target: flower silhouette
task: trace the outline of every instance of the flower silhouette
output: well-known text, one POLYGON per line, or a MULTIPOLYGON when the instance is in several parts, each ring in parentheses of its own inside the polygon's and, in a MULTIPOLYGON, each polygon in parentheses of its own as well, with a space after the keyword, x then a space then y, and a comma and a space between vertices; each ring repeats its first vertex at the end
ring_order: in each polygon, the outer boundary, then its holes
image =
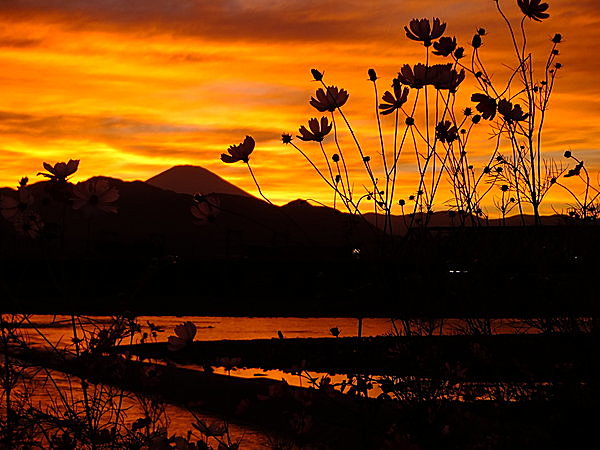
POLYGON ((505 120, 510 122, 515 121, 522 121, 526 119, 529 115, 528 113, 523 113, 521 106, 517 104, 513 106, 511 102, 507 100, 503 99, 498 101, 497 108, 498 113, 502 115, 505 119, 505 120))
POLYGON ((308 121, 309 131, 304 125, 299 128, 300 135, 296 136, 300 139, 304 141, 312 141, 321 142, 326 135, 332 130, 332 124, 329 123, 327 117, 323 116, 320 121, 316 118, 312 118, 308 121))
POLYGON ((425 18, 423 19, 415 19, 411 20, 408 27, 405 26, 406 35, 409 39, 423 42, 426 47, 430 46, 433 40, 438 39, 444 32, 446 28, 446 23, 441 23, 439 18, 433 18, 433 26, 430 25, 429 19, 425 18))
POLYGON ((215 195, 209 195, 205 196, 197 195, 193 199, 197 202, 192 206, 190 210, 195 219, 195 223, 199 225, 204 225, 208 223, 213 222, 220 211, 220 199, 215 195))
POLYGON ((427 85, 432 85, 439 90, 449 90, 454 93, 465 78, 465 74, 464 69, 458 72, 453 68, 453 64, 439 64, 428 66, 418 63, 412 68, 408 65, 403 65, 398 75, 398 79, 402 84, 410 86, 412 88, 419 89, 427 85))
POLYGON ((425 86, 428 82, 428 67, 421 63, 419 63, 412 67, 407 64, 402 66, 398 75, 398 80, 403 84, 415 89, 419 89, 425 86))
POLYGON ((524 15, 536 21, 541 21, 551 16, 545 12, 548 8, 550 6, 546 3, 541 3, 541 0, 517 0, 517 3, 524 15))
POLYGON ((443 143, 447 143, 449 144, 458 139, 458 132, 457 127, 452 125, 451 121, 440 121, 436 126, 436 137, 443 143))
POLYGON ((193 342, 195 336, 197 331, 195 324, 190 321, 187 321, 183 323, 174 327, 175 336, 170 336, 168 339, 168 351, 177 351, 182 349, 193 342))
POLYGON ((393 93, 387 90, 382 97, 383 102, 386 102, 380 104, 379 107, 381 109, 380 113, 383 115, 387 115, 402 107, 406 103, 409 91, 409 88, 405 87, 402 89, 398 80, 395 78, 393 85, 393 93))
POLYGON ((31 211, 27 211, 25 214, 21 214, 15 217, 13 222, 16 230, 19 234, 29 237, 33 239, 39 237, 44 226, 44 224, 40 216, 35 212, 31 211))
POLYGON ((107 180, 101 179, 91 179, 84 182, 80 182, 75 185, 72 192, 73 209, 77 210, 81 210, 87 215, 95 215, 101 212, 113 213, 117 213, 118 209, 112 205, 119 197, 119 193, 116 187, 112 186, 107 180))
POLYGON ((563 176, 566 178, 567 178, 580 175, 581 170, 583 167, 583 161, 579 161, 573 169, 569 169, 567 173, 563 176))
POLYGON ((250 136, 246 136, 243 142, 237 145, 233 145, 228 148, 228 154, 221 154, 221 160, 226 163, 234 163, 238 161, 243 161, 244 163, 248 163, 250 155, 254 149, 255 145, 254 139, 250 136))
POLYGON ((429 68, 427 77, 429 83, 439 90, 448 90, 453 93, 457 91, 456 90, 465 78, 465 73, 464 68, 459 72, 452 68, 452 64, 444 64, 440 65, 434 65, 429 68))
POLYGON ((450 55, 456 49, 457 45, 456 37, 451 38, 449 37, 441 37, 438 42, 432 43, 435 51, 431 52, 436 55, 446 57, 450 55))
POLYGON ((2 217, 9 221, 19 220, 22 215, 26 214, 29 209, 32 205, 34 200, 28 189, 20 188, 17 193, 17 198, 5 195, 0 195, 0 210, 2 217))
POLYGON ((496 106, 497 108, 496 100, 492 98, 485 94, 480 93, 476 93, 471 95, 471 101, 477 102, 476 109, 481 112, 484 119, 493 119, 496 114, 496 106))
POLYGON ((59 181, 64 182, 68 177, 76 172, 79 164, 79 160, 71 160, 67 163, 62 162, 56 163, 53 166, 46 162, 43 163, 43 167, 48 171, 47 173, 43 172, 39 172, 38 175, 40 175, 50 179, 53 181, 59 181))
POLYGON ((328 86, 326 91, 320 88, 316 91, 316 98, 311 96, 310 105, 312 106, 320 112, 328 111, 332 112, 336 109, 344 105, 348 99, 349 95, 345 89, 339 89, 335 86, 328 86))

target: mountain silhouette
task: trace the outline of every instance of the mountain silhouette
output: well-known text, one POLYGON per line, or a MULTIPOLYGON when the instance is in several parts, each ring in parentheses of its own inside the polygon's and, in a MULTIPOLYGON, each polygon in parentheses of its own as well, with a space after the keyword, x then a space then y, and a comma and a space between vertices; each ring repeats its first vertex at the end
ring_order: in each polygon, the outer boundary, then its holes
POLYGON ((247 197, 253 197, 252 195, 220 177, 212 172, 200 166, 188 165, 179 165, 173 167, 150 178, 145 182, 151 185, 162 189, 169 190, 179 193, 192 195, 196 193, 207 194, 211 193, 237 195, 247 197))
MULTIPOLYGON (((174 192, 174 188, 166 189, 141 181, 129 182, 107 177, 93 177, 107 180, 118 189, 120 196, 115 205, 118 209, 118 214, 103 214, 88 218, 80 212, 56 203, 46 191, 47 182, 38 182, 29 187, 35 199, 34 210, 40 214, 46 224, 46 236, 57 245, 58 235, 62 236, 66 252, 73 255, 94 252, 163 255, 171 254, 199 258, 224 257, 245 257, 251 254, 267 252, 287 252, 291 248, 313 253, 317 249, 346 249, 351 249, 373 239, 374 228, 364 221, 330 208, 312 206, 306 202, 298 200, 284 206, 276 206, 238 190, 246 195, 216 194, 219 202, 217 217, 206 225, 198 225, 190 210, 195 204, 191 194, 174 192)), ((227 186, 235 187, 202 168, 190 166, 170 169, 167 179, 181 170, 188 173, 207 173, 224 184, 210 184, 213 189, 206 188, 203 192, 211 192, 227 186)), ((6 220, 0 219, 0 227, 8 232, 0 238, 0 249, 4 243, 13 248, 14 232, 6 220)), ((13 189, 1 188, 0 193, 15 198, 17 194, 13 189)), ((30 247, 35 248, 36 244, 32 242, 30 247)), ((153 178, 166 178, 161 175, 153 178)))

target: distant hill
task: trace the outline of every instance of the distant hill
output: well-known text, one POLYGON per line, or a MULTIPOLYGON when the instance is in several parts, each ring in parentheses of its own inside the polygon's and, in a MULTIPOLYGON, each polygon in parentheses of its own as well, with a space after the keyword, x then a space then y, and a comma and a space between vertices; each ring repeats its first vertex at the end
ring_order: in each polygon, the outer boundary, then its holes
MULTIPOLYGON (((425 221, 428 228, 445 227, 477 227, 481 226, 490 227, 499 227, 503 226, 516 227, 524 225, 530 226, 535 224, 534 216, 530 215, 514 215, 503 219, 499 218, 487 219, 468 215, 462 216, 455 214, 451 214, 447 211, 434 212, 428 219, 424 213, 416 213, 413 219, 410 214, 402 215, 392 215, 391 222, 393 234, 398 235, 404 235, 410 226, 418 229, 425 221)), ((570 222, 568 217, 554 214, 556 215, 544 216, 540 218, 543 225, 552 226, 559 226, 570 222)), ((363 216, 368 222, 380 229, 384 228, 385 220, 385 216, 380 214, 367 213, 363 216)))
MULTIPOLYGON (((115 204, 119 214, 104 214, 88 219, 79 212, 55 203, 46 189, 47 182, 38 182, 29 187, 36 200, 33 208, 40 214, 47 226, 47 232, 51 239, 55 229, 64 229, 64 240, 70 254, 88 253, 90 236, 96 243, 96 252, 137 254, 141 252, 182 255, 193 257, 236 257, 265 252, 288 252, 290 247, 309 252, 319 249, 323 250, 324 257, 334 249, 360 247, 373 238, 374 228, 364 221, 330 208, 312 206, 302 201, 296 201, 282 207, 270 204, 246 193, 200 167, 187 166, 174 168, 154 178, 168 179, 180 172, 209 174, 223 184, 205 184, 205 189, 198 188, 190 191, 208 193, 220 191, 218 213, 214 221, 203 226, 196 224, 190 209, 194 204, 191 194, 174 192, 173 187, 167 189, 141 181, 128 182, 106 177, 119 191, 120 196, 115 204), (221 193, 229 184, 237 194, 221 193)), ((14 235, 8 222, 0 217, 0 228, 7 229, 7 234, 0 237, 0 249, 20 251, 20 247, 13 243, 14 235)), ((16 197, 14 189, 2 188, 0 193, 16 197)))
POLYGON ((196 193, 208 194, 212 193, 236 195, 247 197, 253 197, 252 195, 225 180, 207 169, 198 166, 188 165, 179 165, 171 168, 150 178, 145 182, 153 186, 183 194, 188 194, 192 195, 196 193))

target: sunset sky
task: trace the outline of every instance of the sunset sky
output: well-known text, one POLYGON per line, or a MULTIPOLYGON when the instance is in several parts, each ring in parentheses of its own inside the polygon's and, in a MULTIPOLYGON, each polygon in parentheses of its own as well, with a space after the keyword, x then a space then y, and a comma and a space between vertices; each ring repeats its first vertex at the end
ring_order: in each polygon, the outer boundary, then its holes
MULTIPOLYGON (((244 164, 224 165, 218 157, 229 145, 239 143, 249 134, 258 142, 250 160, 266 195, 278 204, 298 198, 315 198, 328 203, 332 195, 295 150, 280 143, 281 132, 295 133, 311 117, 321 117, 307 102, 319 85, 311 79, 310 68, 324 70, 326 83, 346 88, 351 94, 345 109, 369 155, 378 151, 372 85, 367 79, 367 68, 375 68, 380 78, 380 93, 386 90, 402 64, 423 61, 424 47, 406 38, 403 28, 412 18, 439 17, 449 24, 445 35, 456 36, 469 55, 471 36, 480 26, 487 29, 482 54, 495 79, 506 77, 513 62, 510 43, 492 0, 218 0, 1 0, 0 5, 0 163, 0 186, 14 186, 21 176, 35 177, 43 161, 82 160, 75 181, 101 174, 129 180, 146 179, 176 164, 201 165, 254 194, 256 190, 244 164)), ((546 155, 566 164, 561 155, 568 149, 583 159, 595 175, 600 167, 600 84, 599 80, 600 6, 599 0, 549 0, 551 17, 541 23, 526 20, 533 56, 543 65, 555 31, 564 34, 559 61, 563 64, 546 126, 545 143, 546 155)), ((481 167, 491 148, 488 124, 482 124, 470 150, 476 167, 481 167)), ((407 196, 415 191, 414 156, 407 153, 402 160, 399 196, 407 196)), ((460 89, 456 105, 473 106, 468 97, 475 89, 467 81, 460 89)), ((514 0, 500 3, 515 21, 522 16, 514 0)), ((566 196, 557 190, 549 196, 550 203, 563 208, 566 196)), ((313 142, 301 146, 316 157, 320 149, 313 142)), ((390 135, 394 118, 384 117, 383 125, 390 135)), ((331 138, 326 139, 325 148, 333 154, 331 138)), ((353 151, 346 136, 349 153, 353 151)))

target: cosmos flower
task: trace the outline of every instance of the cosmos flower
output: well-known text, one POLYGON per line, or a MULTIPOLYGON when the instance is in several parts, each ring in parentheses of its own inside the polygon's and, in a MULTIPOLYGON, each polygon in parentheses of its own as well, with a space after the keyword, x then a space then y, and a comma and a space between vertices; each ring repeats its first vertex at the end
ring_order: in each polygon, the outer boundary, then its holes
POLYGON ((0 195, 0 211, 3 218, 12 222, 19 219, 21 215, 26 214, 29 209, 33 204, 34 199, 28 189, 20 188, 17 193, 17 198, 6 195, 0 195))
POLYGON ((421 63, 419 63, 412 67, 407 64, 402 66, 398 75, 398 80, 403 84, 415 89, 419 89, 425 86, 428 82, 428 67, 421 63))
POLYGON ((415 19, 411 20, 408 27, 405 26, 406 35, 409 39, 417 41, 422 41, 426 47, 430 46, 433 40, 438 39, 444 32, 446 28, 446 23, 441 23, 439 18, 433 18, 433 26, 430 25, 429 19, 426 18, 422 19, 415 19))
POLYGON ((545 12, 549 6, 547 3, 541 3, 541 0, 517 0, 517 3, 524 15, 536 21, 541 21, 551 16, 545 12))
POLYGON ((119 193, 116 187, 112 186, 106 179, 90 179, 84 182, 80 182, 75 185, 72 192, 72 205, 74 210, 82 210, 87 215, 95 215, 101 212, 113 213, 117 213, 117 208, 112 205, 119 197, 119 193))
POLYGON ((430 67, 428 75, 429 81, 437 90, 448 90, 453 93, 455 93, 458 87, 465 78, 465 73, 464 68, 459 72, 452 68, 452 64, 447 64, 443 65, 435 65, 430 67))
POLYGON ((496 112, 496 100, 492 98, 485 94, 480 93, 476 93, 471 95, 471 101, 478 102, 476 109, 481 112, 484 119, 494 119, 496 112))
POLYGON ((344 105, 348 99, 349 95, 345 89, 339 89, 335 86, 328 86, 326 92, 320 87, 316 92, 316 98, 311 96, 310 105, 312 106, 320 112, 324 112, 327 111, 332 112, 336 109, 344 105))
POLYGON ((309 131, 304 125, 299 128, 300 135, 296 136, 300 139, 304 141, 312 141, 321 142, 326 135, 332 130, 332 124, 329 123, 327 117, 323 116, 320 121, 316 118, 312 118, 308 121, 309 131))
POLYGON ((457 60, 462 58, 465 56, 463 47, 458 47, 454 52, 454 56, 457 60))
POLYGON ((243 142, 237 145, 233 145, 228 148, 228 154, 221 154, 221 160, 226 163, 234 163, 238 161, 242 161, 247 164, 249 160, 249 155, 253 152, 255 145, 254 139, 250 136, 246 136, 243 142))
POLYGON ((27 211, 26 213, 16 216, 13 221, 14 226, 17 232, 22 235, 35 239, 39 237, 44 226, 44 224, 40 216, 36 213, 32 211, 27 211))
POLYGON ((55 163, 53 166, 46 162, 43 163, 43 167, 48 171, 48 173, 40 172, 37 174, 50 179, 53 181, 59 181, 64 182, 68 177, 76 172, 79 164, 79 160, 69 160, 68 164, 63 162, 55 163))
POLYGON ((195 324, 190 321, 187 321, 183 323, 174 327, 175 336, 170 336, 168 339, 168 351, 177 351, 182 349, 192 343, 196 334, 197 330, 195 324))
POLYGON ((566 178, 567 178, 580 175, 581 170, 583 167, 583 161, 579 161, 573 169, 569 169, 567 173, 563 176, 566 178))
POLYGON ((386 103, 380 103, 379 108, 381 109, 380 113, 383 115, 388 115, 400 108, 406 103, 409 91, 408 87, 401 88, 400 83, 395 81, 393 87, 393 93, 387 90, 382 97, 382 101, 386 103))
POLYGON ((502 115, 505 119, 505 120, 510 122, 515 121, 522 121, 526 119, 529 115, 528 113, 523 113, 521 106, 517 104, 513 106, 511 102, 507 100, 503 99, 498 101, 497 108, 498 113, 502 115))
POLYGON ((199 225, 204 225, 214 221, 220 210, 220 199, 215 195, 209 195, 205 196, 199 195, 195 195, 194 199, 196 203, 192 206, 190 210, 195 219, 195 223, 199 225))
POLYGON ((432 43, 435 51, 431 52, 436 55, 446 57, 450 55, 456 49, 457 45, 456 37, 451 38, 449 37, 441 37, 438 42, 432 43))
POLYGON ((436 126, 436 135, 437 139, 443 143, 447 143, 449 144, 458 139, 458 132, 457 127, 452 125, 451 121, 440 121, 436 126))

